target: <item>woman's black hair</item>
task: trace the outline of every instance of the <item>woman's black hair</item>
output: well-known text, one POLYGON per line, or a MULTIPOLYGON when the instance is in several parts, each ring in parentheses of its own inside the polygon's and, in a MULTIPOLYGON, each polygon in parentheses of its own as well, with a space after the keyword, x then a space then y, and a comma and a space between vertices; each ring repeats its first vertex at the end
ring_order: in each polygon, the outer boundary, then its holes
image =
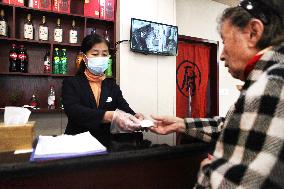
MULTIPOLYGON (((87 35, 83 40, 81 46, 81 53, 82 51, 85 55, 89 50, 91 50, 94 45, 101 43, 105 43, 108 47, 109 49, 109 42, 103 37, 97 34, 89 34, 91 35, 87 35)), ((80 75, 84 74, 86 67, 84 60, 83 59, 80 63, 80 65, 79 69, 76 74, 76 75, 80 75)))
MULTIPOLYGON (((269 46, 279 45, 280 43, 284 42, 284 21, 274 11, 267 8, 262 5, 260 5, 261 10, 262 10, 265 17, 269 19, 267 23, 264 22, 264 30, 261 38, 258 42, 256 47, 261 50, 269 46)), ((250 21, 250 20, 254 18, 258 18, 258 16, 252 14, 242 7, 238 6, 239 7, 234 7, 225 9, 225 10, 219 21, 219 31, 222 24, 225 20, 229 20, 233 26, 237 27, 241 29, 244 29, 250 21)))

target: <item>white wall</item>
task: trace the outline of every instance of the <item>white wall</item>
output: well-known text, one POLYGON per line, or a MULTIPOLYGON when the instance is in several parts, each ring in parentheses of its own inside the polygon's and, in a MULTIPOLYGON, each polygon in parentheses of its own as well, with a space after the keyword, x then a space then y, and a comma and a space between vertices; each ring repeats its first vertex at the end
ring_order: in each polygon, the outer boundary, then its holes
MULTIPOLYGON (((148 116, 152 114, 155 115, 175 115, 175 75, 176 57, 170 56, 145 55, 136 53, 130 51, 129 43, 122 43, 119 48, 117 62, 117 73, 120 73, 118 78, 124 96, 131 106, 136 112, 141 112, 148 116)), ((131 17, 174 25, 176 25, 176 13, 175 0, 118 0, 117 19, 116 40, 128 40, 130 36, 131 17)), ((174 144, 175 138, 173 134, 166 136, 158 136, 147 132, 146 137, 157 143, 163 143, 174 144)))
MULTIPOLYGON (((176 0, 177 24, 179 28, 179 34, 184 35, 218 41, 220 46, 219 52, 220 54, 223 48, 222 42, 217 30, 217 18, 220 16, 224 9, 229 6, 209 0, 176 0)), ((236 88, 236 84, 242 84, 240 81, 233 79, 224 66, 224 63, 220 61, 219 64, 219 114, 224 117, 228 109, 239 96, 239 92, 236 88)))
MULTIPOLYGON (((175 79, 176 57, 169 57, 153 55, 144 55, 136 53, 130 51, 129 43, 122 43, 119 47, 117 54, 117 78, 123 92, 124 96, 134 110, 143 113, 148 116, 152 114, 167 115, 175 115, 176 102, 175 79)), ((222 43, 217 30, 217 18, 227 6, 210 0, 118 0, 117 17, 116 40, 129 40, 130 34, 130 22, 132 17, 175 25, 179 26, 179 34, 184 35, 208 39, 220 42, 220 53, 222 48, 222 43)), ((224 63, 220 62, 219 69, 220 108, 219 112, 223 117, 230 106, 237 98, 239 94, 235 86, 241 83, 230 76, 224 67, 224 63)), ((161 136, 157 136, 149 133, 145 136, 156 143, 162 143, 175 144, 175 135, 161 136)))

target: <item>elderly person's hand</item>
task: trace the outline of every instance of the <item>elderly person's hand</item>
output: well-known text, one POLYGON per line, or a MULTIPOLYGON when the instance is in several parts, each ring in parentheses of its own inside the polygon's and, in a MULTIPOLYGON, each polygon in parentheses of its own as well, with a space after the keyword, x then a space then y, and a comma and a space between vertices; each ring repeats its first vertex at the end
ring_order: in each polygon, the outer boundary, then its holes
POLYGON ((170 116, 152 116, 152 117, 155 121, 155 126, 154 126, 148 129, 151 129, 149 130, 155 133, 164 135, 169 134, 175 132, 184 132, 185 130, 185 124, 183 119, 181 118, 170 116))
POLYGON ((140 120, 138 119, 134 116, 121 110, 117 109, 116 109, 113 114, 113 116, 111 124, 111 133, 115 134, 116 133, 124 133, 133 132, 139 129, 140 127, 140 120))

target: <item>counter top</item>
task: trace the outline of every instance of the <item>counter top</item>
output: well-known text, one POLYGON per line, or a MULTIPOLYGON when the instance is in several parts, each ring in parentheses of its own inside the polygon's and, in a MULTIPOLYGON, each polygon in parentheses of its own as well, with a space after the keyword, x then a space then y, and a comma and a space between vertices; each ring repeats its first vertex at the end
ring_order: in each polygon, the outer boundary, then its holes
POLYGON ((204 143, 196 143, 192 144, 189 144, 173 146, 161 145, 151 145, 142 149, 140 147, 136 149, 131 149, 129 150, 123 149, 123 151, 109 149, 108 154, 88 156, 66 159, 44 161, 42 162, 30 162, 29 160, 31 153, 14 155, 11 151, 11 153, 0 153, 0 180, 8 180, 19 177, 27 177, 45 174, 51 174, 60 171, 64 170, 65 172, 83 169, 95 169, 101 166, 112 164, 120 164, 132 162, 136 162, 142 160, 162 160, 182 157, 189 156, 193 154, 212 150, 212 146, 204 143))

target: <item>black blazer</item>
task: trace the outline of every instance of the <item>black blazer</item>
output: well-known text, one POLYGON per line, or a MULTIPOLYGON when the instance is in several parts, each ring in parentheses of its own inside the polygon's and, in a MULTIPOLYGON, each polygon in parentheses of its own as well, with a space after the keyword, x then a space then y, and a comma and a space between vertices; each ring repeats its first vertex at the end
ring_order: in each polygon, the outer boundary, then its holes
POLYGON ((66 114, 68 118, 68 123, 64 134, 68 134, 72 135, 88 131, 96 138, 102 143, 107 146, 109 145, 110 135, 110 123, 102 123, 102 120, 106 111, 113 111, 117 109, 117 108, 133 115, 136 113, 129 107, 129 105, 123 97, 120 87, 116 84, 115 80, 110 78, 106 78, 102 83, 99 106, 97 108, 97 103, 91 89, 89 82, 84 74, 77 76, 73 77, 64 79, 62 89, 62 96, 64 108, 66 114))

